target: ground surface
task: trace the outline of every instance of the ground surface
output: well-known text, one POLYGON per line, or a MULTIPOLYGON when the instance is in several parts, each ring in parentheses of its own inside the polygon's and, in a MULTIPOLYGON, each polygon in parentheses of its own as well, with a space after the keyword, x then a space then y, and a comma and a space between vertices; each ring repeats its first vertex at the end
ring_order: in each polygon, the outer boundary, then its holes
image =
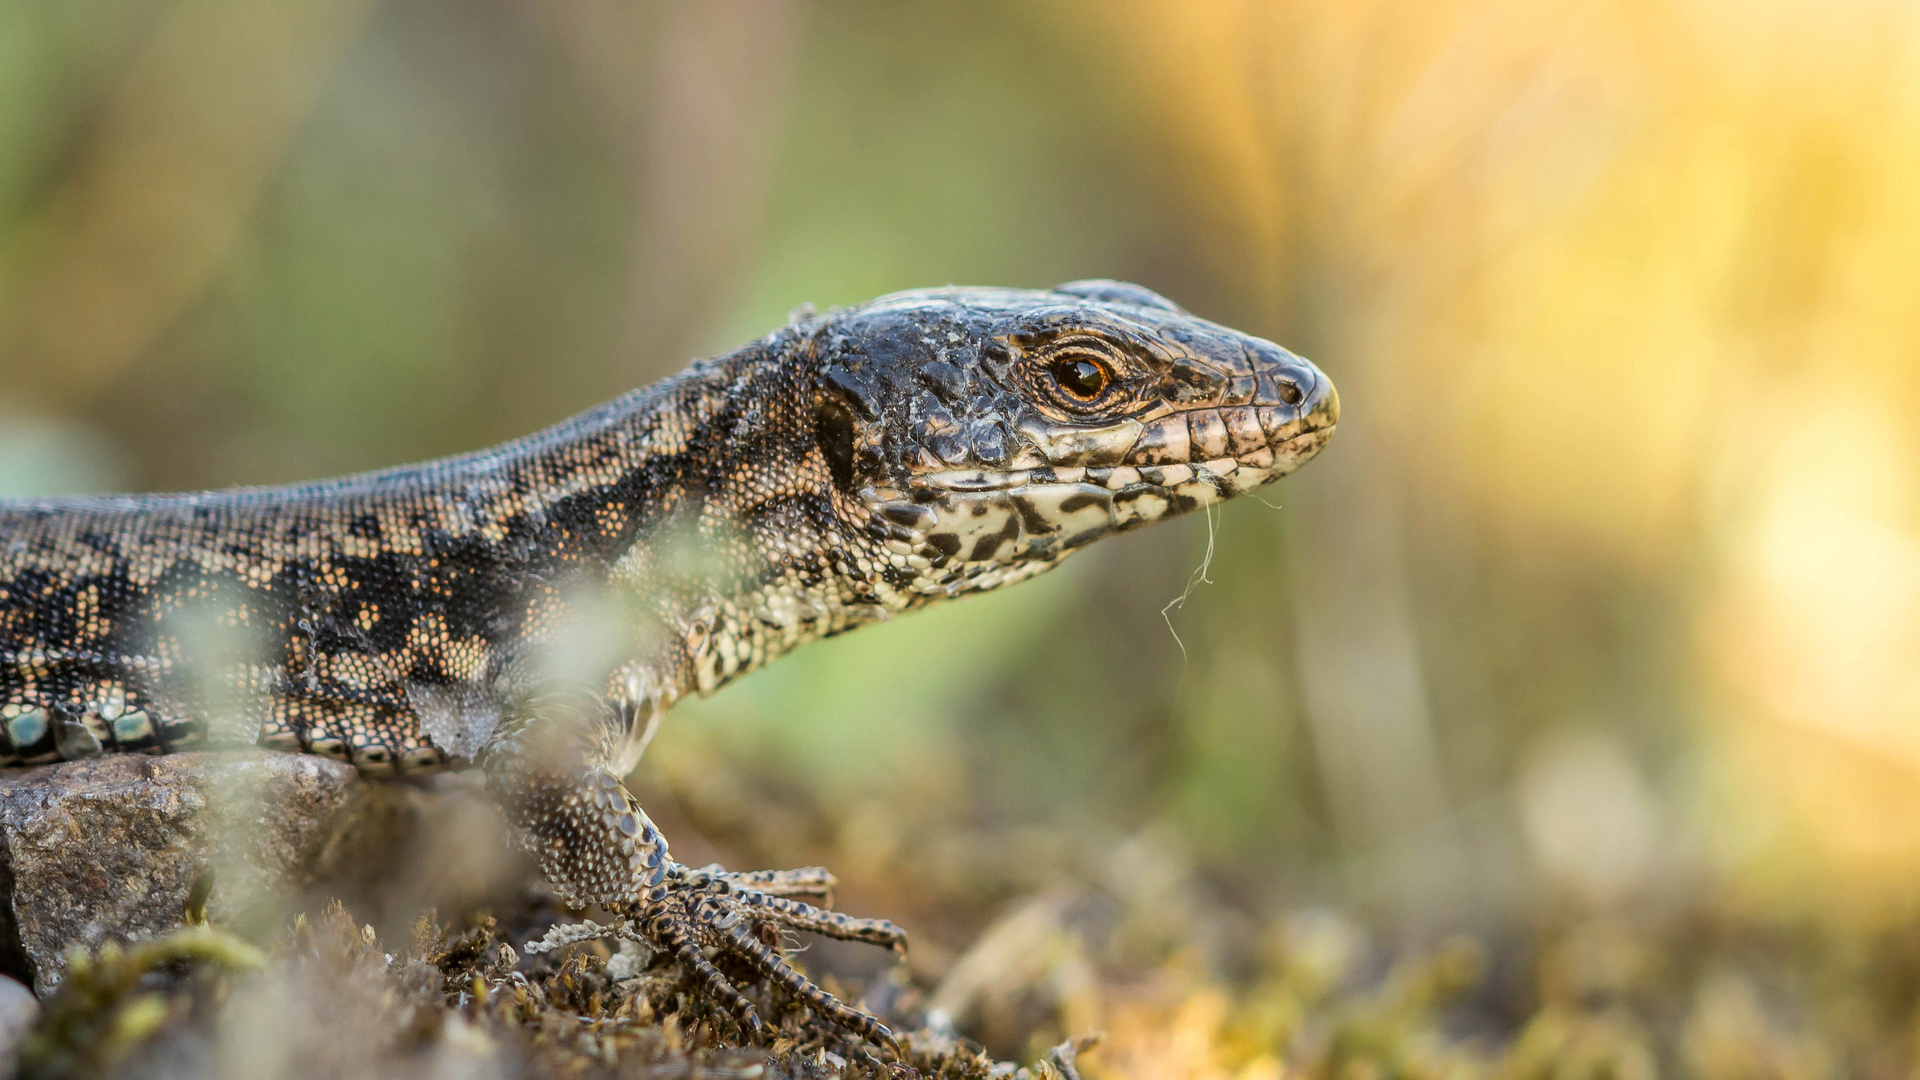
POLYGON ((739 1047, 733 1022, 689 991, 676 964, 594 943, 534 956, 525 946, 554 922, 572 919, 520 865, 510 884, 441 917, 408 921, 319 899, 274 921, 222 919, 145 944, 101 947, 69 971, 24 1049, 27 1075, 142 1077, 965 1077, 1066 1075, 1219 1080, 1424 1078, 1911 1077, 1920 1022, 1920 922, 1767 911, 1705 881, 1680 883, 1668 896, 1604 912, 1544 902, 1524 921, 1489 922, 1477 935, 1422 932, 1358 911, 1290 904, 1286 885, 1262 890, 1192 865, 1175 836, 1152 831, 1116 841, 1002 834, 958 825, 897 836, 879 856, 872 829, 772 786, 730 781, 716 766, 695 771, 706 794, 655 775, 660 815, 689 857, 772 865, 767 849, 800 852, 844 869, 843 909, 901 917, 915 936, 908 963, 895 966, 877 949, 799 941, 801 963, 844 999, 862 1003, 903 1033, 904 1060, 872 1063, 789 1001, 754 992, 777 1037, 766 1047, 739 1047))

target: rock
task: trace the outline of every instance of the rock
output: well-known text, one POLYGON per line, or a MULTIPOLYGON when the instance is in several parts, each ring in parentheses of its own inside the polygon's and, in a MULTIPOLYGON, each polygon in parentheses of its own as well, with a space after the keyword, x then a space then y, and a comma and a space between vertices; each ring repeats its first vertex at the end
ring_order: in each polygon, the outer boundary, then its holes
POLYGON ((11 1077, 15 1075, 20 1046, 39 1019, 41 1010, 39 1003, 28 987, 13 979, 0 977, 0 1077, 11 1077))
POLYGON ((210 883, 207 910, 214 922, 245 927, 252 920, 277 917, 295 891, 321 880, 374 872, 391 863, 412 819, 419 792, 399 785, 360 782, 352 766, 316 757, 255 750, 154 756, 110 755, 0 775, 0 972, 30 983, 43 997, 60 979, 68 947, 163 934, 179 926, 196 883, 210 883))

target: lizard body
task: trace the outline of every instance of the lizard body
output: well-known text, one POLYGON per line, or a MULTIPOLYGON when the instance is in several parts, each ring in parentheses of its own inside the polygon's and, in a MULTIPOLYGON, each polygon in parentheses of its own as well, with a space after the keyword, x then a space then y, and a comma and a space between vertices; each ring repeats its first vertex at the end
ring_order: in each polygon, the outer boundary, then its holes
POLYGON ((1097 538, 1181 513, 1273 480, 1319 450, 1337 422, 1338 400, 1323 374, 1282 348, 1197 318, 1137 285, 1079 281, 1052 291, 955 288, 904 293, 814 317, 522 440, 442 461, 308 484, 194 494, 0 501, 0 764, 34 764, 110 752, 250 745, 331 756, 380 776, 474 763, 561 895, 621 913, 621 932, 674 952, 752 1035, 762 1030, 752 1008, 705 957, 728 950, 856 1034, 885 1042, 885 1028, 813 987, 766 943, 772 927, 799 928, 896 947, 905 939, 890 923, 849 918, 795 899, 828 896, 832 879, 821 869, 744 875, 682 867, 622 784, 662 714, 685 693, 707 693, 801 644, 932 602, 1031 578, 1097 538))

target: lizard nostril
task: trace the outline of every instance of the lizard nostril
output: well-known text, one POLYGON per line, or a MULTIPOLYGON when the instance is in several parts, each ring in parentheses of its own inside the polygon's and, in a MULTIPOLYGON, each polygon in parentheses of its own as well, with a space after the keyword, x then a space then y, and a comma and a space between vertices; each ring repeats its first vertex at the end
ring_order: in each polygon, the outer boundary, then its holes
POLYGON ((1287 379, 1280 379, 1276 381, 1279 396, 1284 403, 1290 406, 1297 406, 1304 399, 1304 393, 1298 383, 1287 379))

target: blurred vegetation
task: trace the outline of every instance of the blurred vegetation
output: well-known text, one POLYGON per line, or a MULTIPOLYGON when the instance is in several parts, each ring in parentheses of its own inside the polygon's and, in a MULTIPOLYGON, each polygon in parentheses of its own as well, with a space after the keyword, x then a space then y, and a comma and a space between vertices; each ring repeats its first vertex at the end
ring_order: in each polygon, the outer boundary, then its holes
MULTIPOLYGON (((1920 783, 1920 10, 1897 0, 1541 4, 1510 0, 1060 0, 986 3, 319 0, 241 11, 210 0, 0 4, 0 476, 7 493, 182 488, 288 480, 418 459, 518 435, 774 327, 791 308, 946 282, 1041 286, 1084 275, 1128 278, 1313 357, 1340 383, 1348 421, 1324 457, 1256 501, 1105 544, 1046 580, 812 648, 671 719, 636 783, 684 858, 835 866, 851 906, 905 916, 927 985, 1031 905, 1121 873, 1172 913, 1205 900, 1216 946, 1193 952, 1163 934, 1087 978, 1197 965, 1142 1006, 1104 990, 1047 1023, 1107 1025, 1112 1074, 1159 1075, 1178 1057, 1246 1077, 1340 1055, 1403 1015, 1382 1004, 1327 1044, 1277 1038, 1307 1006, 1270 987, 1257 955, 1311 908, 1381 946, 1361 985, 1420 996, 1384 957, 1446 954, 1454 933, 1480 939, 1496 1002, 1419 1046, 1506 1045, 1512 1075, 1906 1075, 1915 1065, 1920 783), (1696 973, 1639 979, 1640 961, 1696 973)), ((1440 1049, 1344 1075, 1457 1073, 1440 1049)))

